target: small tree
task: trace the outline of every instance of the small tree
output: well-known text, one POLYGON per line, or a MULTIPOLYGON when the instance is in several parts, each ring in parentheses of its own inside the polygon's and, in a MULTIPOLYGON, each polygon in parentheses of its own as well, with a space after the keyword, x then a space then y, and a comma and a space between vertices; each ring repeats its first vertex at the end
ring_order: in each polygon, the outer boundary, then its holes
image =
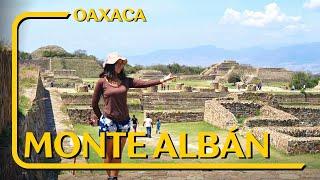
POLYGON ((19 59, 26 60, 31 60, 32 57, 31 56, 29 53, 21 51, 20 53, 19 51, 19 59))
POLYGON ((309 73, 303 72, 297 72, 296 74, 295 72, 290 83, 290 86, 294 86, 297 89, 302 89, 304 86, 305 84, 306 88, 312 88, 316 86, 318 84, 319 78, 313 76, 309 73))
POLYGON ((240 75, 235 73, 231 73, 229 76, 227 81, 229 82, 227 83, 233 83, 235 86, 236 82, 240 82, 241 80, 240 75))
POLYGON ((83 57, 87 56, 87 54, 86 50, 83 50, 79 49, 75 51, 74 50, 74 54, 73 52, 74 56, 79 57, 83 57))

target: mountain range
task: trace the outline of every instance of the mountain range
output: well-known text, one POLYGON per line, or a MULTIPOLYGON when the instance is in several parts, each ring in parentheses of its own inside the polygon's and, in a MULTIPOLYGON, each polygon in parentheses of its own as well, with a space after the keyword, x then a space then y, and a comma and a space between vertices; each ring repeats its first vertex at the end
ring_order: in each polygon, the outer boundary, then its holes
POLYGON ((209 66, 216 63, 221 62, 224 60, 235 60, 242 64, 250 64, 257 67, 283 67, 290 70, 299 71, 301 70, 316 73, 320 73, 320 42, 313 43, 309 43, 294 45, 292 45, 271 49, 256 47, 234 50, 229 50, 216 47, 212 45, 199 46, 190 48, 160 50, 145 54, 133 56, 129 56, 130 64, 150 65, 161 64, 169 64, 176 63, 195 66, 209 66))

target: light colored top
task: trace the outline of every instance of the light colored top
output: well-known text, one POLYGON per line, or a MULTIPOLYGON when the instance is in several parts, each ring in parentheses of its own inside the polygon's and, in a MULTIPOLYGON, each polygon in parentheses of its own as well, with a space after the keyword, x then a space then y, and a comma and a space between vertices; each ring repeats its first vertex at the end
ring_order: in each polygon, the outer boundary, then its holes
POLYGON ((147 118, 143 121, 145 122, 145 127, 151 127, 152 125, 152 119, 151 118, 147 118))

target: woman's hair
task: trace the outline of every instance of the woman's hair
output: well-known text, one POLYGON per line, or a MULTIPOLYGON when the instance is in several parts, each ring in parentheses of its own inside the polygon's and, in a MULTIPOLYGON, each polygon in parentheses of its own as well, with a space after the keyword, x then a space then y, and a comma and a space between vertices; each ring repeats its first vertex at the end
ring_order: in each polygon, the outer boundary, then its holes
POLYGON ((109 79, 115 79, 117 76, 121 81, 125 79, 126 77, 124 70, 123 68, 122 71, 117 75, 115 71, 115 64, 106 64, 104 68, 103 72, 101 72, 99 76, 100 78, 107 77, 109 79))

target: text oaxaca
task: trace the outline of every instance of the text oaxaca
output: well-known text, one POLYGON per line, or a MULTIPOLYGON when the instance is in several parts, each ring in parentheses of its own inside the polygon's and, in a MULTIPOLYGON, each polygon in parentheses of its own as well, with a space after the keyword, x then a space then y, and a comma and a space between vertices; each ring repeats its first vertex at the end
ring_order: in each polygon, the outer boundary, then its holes
POLYGON ((144 13, 142 9, 138 9, 136 10, 131 8, 127 8, 122 10, 116 9, 111 9, 107 8, 103 9, 102 8, 98 9, 91 9, 87 10, 80 8, 76 9, 75 9, 73 13, 73 17, 76 21, 81 22, 88 22, 92 21, 97 22, 116 22, 114 21, 123 22, 136 22, 140 21, 142 22, 146 22, 147 20, 144 13))
POLYGON ((228 154, 234 154, 240 159, 253 157, 253 148, 265 158, 270 158, 270 142, 268 133, 264 133, 261 142, 258 141, 252 133, 247 132, 245 136, 245 142, 240 143, 235 130, 230 130, 227 136, 223 142, 219 143, 219 138, 217 134, 213 132, 199 132, 197 137, 198 145, 197 147, 188 148, 188 134, 184 133, 180 133, 179 138, 179 145, 175 145, 171 139, 171 136, 167 133, 161 133, 159 139, 154 139, 156 145, 154 148, 153 153, 147 155, 146 150, 146 145, 143 137, 146 137, 145 133, 141 132, 134 132, 124 133, 120 132, 104 133, 100 133, 99 142, 96 142, 88 133, 84 133, 81 141, 74 132, 60 132, 52 142, 50 132, 45 132, 40 141, 37 141, 32 131, 26 133, 25 150, 24 154, 25 158, 29 158, 32 148, 37 154, 42 150, 44 150, 45 157, 51 158, 53 154, 53 148, 58 155, 64 158, 72 158, 76 156, 81 152, 83 157, 88 158, 90 149, 96 152, 100 157, 105 158, 106 156, 106 142, 107 136, 111 136, 113 141, 113 158, 120 158, 120 139, 123 137, 127 137, 128 158, 139 158, 144 159, 149 158, 150 155, 155 159, 160 158, 163 153, 168 154, 172 159, 195 158, 227 158, 228 154), (65 152, 62 145, 63 139, 67 137, 71 138, 73 142, 73 146, 71 151, 65 152))

